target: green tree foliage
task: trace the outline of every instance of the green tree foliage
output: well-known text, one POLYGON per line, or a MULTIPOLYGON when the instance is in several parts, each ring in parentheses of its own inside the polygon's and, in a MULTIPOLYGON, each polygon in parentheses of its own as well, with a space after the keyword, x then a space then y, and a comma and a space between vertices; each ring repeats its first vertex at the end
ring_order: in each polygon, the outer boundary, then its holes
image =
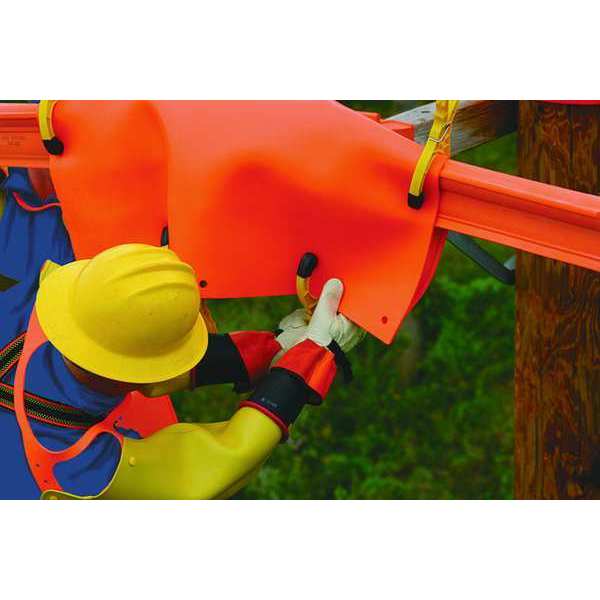
MULTIPOLYGON (((446 247, 435 280, 394 344, 389 347, 370 337, 350 354, 356 379, 349 387, 338 381, 323 407, 307 407, 294 427, 291 440, 277 448, 255 479, 238 497, 245 498, 354 498, 377 499, 408 498, 512 498, 513 470, 512 378, 513 374, 514 290, 490 278, 450 246, 446 247)), ((215 301, 210 305, 221 331, 254 328, 274 329, 279 319, 298 305, 294 298, 215 301)), ((181 420, 215 421, 229 418, 239 401, 228 386, 219 386, 179 394, 174 402, 181 420)), ((463 154, 459 159, 499 170, 514 171, 515 152, 513 136, 463 154)), ((360 101, 351 104, 355 108, 389 114, 406 109, 408 103, 360 101)), ((508 257, 511 250, 486 243, 486 247, 502 260, 508 257)))

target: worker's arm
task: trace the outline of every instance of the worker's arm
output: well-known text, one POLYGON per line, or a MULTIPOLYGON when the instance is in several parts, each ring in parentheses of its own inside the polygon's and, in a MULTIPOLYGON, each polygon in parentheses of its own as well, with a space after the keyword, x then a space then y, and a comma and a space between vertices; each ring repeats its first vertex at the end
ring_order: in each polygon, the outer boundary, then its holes
POLYGON ((145 439, 125 439, 120 462, 115 476, 102 498, 112 499, 116 498, 203 499, 228 497, 243 487, 266 459, 282 438, 287 437, 289 428, 307 403, 320 403, 325 396, 336 373, 336 362, 332 352, 310 340, 305 340, 285 354, 249 398, 228 422, 213 424, 178 424, 170 426, 145 439))
POLYGON ((282 356, 229 422, 213 424, 177 424, 166 428, 143 440, 125 439, 122 457, 114 479, 101 497, 105 498, 225 498, 238 491, 258 469, 282 438, 287 436, 289 428, 307 403, 318 404, 325 398, 336 372, 336 353, 340 352, 330 333, 342 292, 341 283, 337 282, 332 286, 326 286, 307 332, 307 337, 282 356))
MULTIPOLYGON (((244 331, 225 334, 211 334, 206 354, 191 374, 191 387, 222 383, 235 383, 240 390, 251 390, 267 373, 271 364, 307 336, 308 326, 306 322, 304 309, 298 309, 282 319, 276 333, 261 331, 244 331)), ((339 326, 348 320, 339 315, 332 326, 340 339, 340 345, 346 350, 349 329, 339 326)), ((355 327, 351 330, 359 333, 359 339, 364 332, 355 327)), ((352 340, 352 345, 356 344, 358 340, 352 340)))
POLYGON ((179 423, 163 429, 148 438, 138 440, 126 438, 123 445, 121 460, 113 480, 101 498, 106 499, 205 499, 225 497, 238 490, 261 465, 281 439, 281 430, 268 417, 250 408, 241 408, 228 422, 211 424, 179 423))
POLYGON ((258 380, 266 374, 273 359, 283 349, 273 332, 245 331, 226 334, 209 334, 207 351, 200 362, 194 369, 168 381, 146 384, 139 389, 146 397, 156 397, 182 390, 188 390, 207 385, 233 383, 241 391, 249 391, 258 380))
POLYGON ((209 334, 209 342, 206 354, 200 362, 192 371, 192 388, 211 384, 232 383, 249 389, 266 374, 273 359, 282 348, 274 333, 270 332, 250 331, 244 331, 227 334, 209 334))

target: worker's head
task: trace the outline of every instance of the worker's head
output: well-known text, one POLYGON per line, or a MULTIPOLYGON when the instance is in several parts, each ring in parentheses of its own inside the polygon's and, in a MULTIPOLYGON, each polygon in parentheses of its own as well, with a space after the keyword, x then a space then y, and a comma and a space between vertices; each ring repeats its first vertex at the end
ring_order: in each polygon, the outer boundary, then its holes
POLYGON ((71 370, 78 379, 108 393, 133 389, 143 384, 169 380, 189 370, 199 362, 207 347, 207 330, 199 311, 201 298, 194 270, 169 249, 141 244, 127 244, 108 249, 90 260, 80 260, 56 269, 43 279, 37 297, 36 308, 40 324, 49 341, 63 354, 71 370))

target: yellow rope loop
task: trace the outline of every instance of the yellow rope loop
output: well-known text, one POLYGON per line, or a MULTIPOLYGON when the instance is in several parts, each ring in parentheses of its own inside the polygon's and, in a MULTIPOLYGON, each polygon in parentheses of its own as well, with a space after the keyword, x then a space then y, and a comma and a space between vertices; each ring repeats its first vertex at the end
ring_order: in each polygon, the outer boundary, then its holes
POLYGON ((296 273, 296 290, 298 298, 305 309, 305 322, 309 322, 316 306, 318 299, 311 294, 310 289, 310 279, 312 274, 318 263, 318 257, 310 252, 306 252, 301 258, 298 265, 296 273))
POLYGON ((310 291, 309 286, 310 277, 306 277, 296 276, 296 289, 298 297, 305 310, 305 320, 308 324, 311 318, 319 298, 313 296, 310 291))
POLYGON ((420 208, 423 202, 423 187, 425 179, 431 165, 434 155, 438 152, 443 152, 448 154, 450 152, 451 128, 460 101, 456 100, 437 100, 434 119, 427 141, 417 162, 412 178, 409 189, 409 205, 413 208, 420 208))
POLYGON ((54 137, 54 133, 52 125, 52 113, 56 101, 52 100, 40 100, 38 108, 38 120, 40 133, 43 140, 49 140, 54 137))

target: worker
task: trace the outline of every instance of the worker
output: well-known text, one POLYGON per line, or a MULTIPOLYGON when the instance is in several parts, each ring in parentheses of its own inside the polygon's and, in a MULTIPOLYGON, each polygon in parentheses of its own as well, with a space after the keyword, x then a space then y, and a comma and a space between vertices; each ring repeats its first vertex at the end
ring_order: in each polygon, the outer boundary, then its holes
MULTIPOLYGON (((282 321, 279 336, 266 332, 244 332, 227 335, 208 334, 199 310, 200 296, 194 272, 169 249, 132 243, 107 250, 92 259, 60 265, 50 260, 43 264, 40 274, 20 272, 20 281, 0 294, 3 325, 0 331, 0 449, 2 456, 0 496, 7 498, 68 497, 131 498, 204 498, 229 497, 244 485, 287 433, 304 405, 323 401, 343 354, 363 336, 361 330, 336 312, 343 288, 338 280, 329 281, 308 326, 299 310, 282 321), (149 396, 215 383, 232 382, 254 390, 227 423, 173 425, 144 439, 136 432, 112 423, 72 458, 51 466, 53 455, 81 441, 112 414, 128 392, 137 389, 149 396), (15 409, 19 402, 15 377, 20 368, 24 375, 26 425, 18 421, 15 409), (29 343, 36 338, 44 341, 31 356, 26 356, 29 343)), ((60 244, 53 238, 49 253, 67 245, 64 237, 60 244)), ((8 213, 12 190, 5 185, 8 213)))

